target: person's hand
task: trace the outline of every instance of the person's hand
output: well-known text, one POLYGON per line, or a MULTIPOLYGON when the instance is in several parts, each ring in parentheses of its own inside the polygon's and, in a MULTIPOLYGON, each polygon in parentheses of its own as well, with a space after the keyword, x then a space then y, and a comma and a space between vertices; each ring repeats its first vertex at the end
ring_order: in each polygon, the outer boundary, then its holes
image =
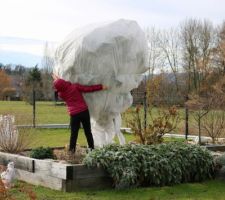
POLYGON ((102 90, 108 90, 110 88, 108 86, 104 85, 102 86, 102 90))
POLYGON ((60 78, 59 77, 59 76, 53 73, 52 76, 52 77, 54 81, 60 78))

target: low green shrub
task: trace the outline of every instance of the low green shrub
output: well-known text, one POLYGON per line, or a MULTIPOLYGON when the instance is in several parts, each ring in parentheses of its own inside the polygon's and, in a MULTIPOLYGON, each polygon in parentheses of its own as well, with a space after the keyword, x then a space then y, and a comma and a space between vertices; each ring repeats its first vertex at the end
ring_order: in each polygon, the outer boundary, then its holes
POLYGON ((53 150, 51 148, 47 147, 37 147, 39 148, 32 149, 31 154, 30 152, 30 157, 38 159, 44 159, 48 158, 53 159, 54 157, 53 150))
POLYGON ((225 166, 225 153, 223 153, 223 154, 219 156, 216 158, 215 157, 215 161, 216 165, 221 166, 225 166))
POLYGON ((99 166, 99 165, 106 169, 113 178, 116 188, 127 188, 141 186, 147 186, 151 185, 158 186, 170 185, 185 182, 191 182, 202 181, 209 178, 212 178, 214 174, 214 165, 213 158, 208 150, 202 148, 196 145, 191 145, 179 142, 173 142, 171 143, 156 145, 136 145, 132 144, 121 146, 115 144, 94 150, 87 155, 83 161, 83 163, 89 167, 99 166))

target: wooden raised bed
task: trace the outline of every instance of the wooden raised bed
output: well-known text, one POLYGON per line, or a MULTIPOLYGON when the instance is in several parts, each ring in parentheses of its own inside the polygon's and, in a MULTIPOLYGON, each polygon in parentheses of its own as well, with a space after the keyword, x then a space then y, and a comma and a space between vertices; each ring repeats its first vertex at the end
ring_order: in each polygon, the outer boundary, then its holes
POLYGON ((209 144, 205 146, 208 150, 213 151, 218 151, 225 152, 225 145, 219 144, 209 144))
POLYGON ((97 168, 88 168, 81 164, 68 164, 60 163, 56 161, 52 160, 42 160, 30 158, 15 154, 0 152, 0 164, 6 166, 8 162, 13 161, 15 165, 16 171, 16 179, 24 181, 35 185, 39 185, 51 188, 52 189, 68 192, 76 191, 82 189, 99 189, 108 188, 112 187, 112 180, 107 172, 103 169, 101 167, 97 168))

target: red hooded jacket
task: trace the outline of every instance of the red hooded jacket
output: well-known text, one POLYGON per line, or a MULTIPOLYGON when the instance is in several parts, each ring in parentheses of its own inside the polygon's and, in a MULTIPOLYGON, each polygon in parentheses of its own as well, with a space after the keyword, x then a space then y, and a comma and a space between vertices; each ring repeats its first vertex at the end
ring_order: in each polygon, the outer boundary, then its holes
POLYGON ((92 92, 102 90, 103 88, 101 84, 97 85, 86 86, 75 83, 72 84, 71 82, 63 80, 64 79, 56 79, 58 80, 54 81, 54 86, 55 88, 58 92, 60 98, 65 101, 69 114, 72 115, 79 113, 88 109, 88 107, 82 95, 83 92, 92 92))

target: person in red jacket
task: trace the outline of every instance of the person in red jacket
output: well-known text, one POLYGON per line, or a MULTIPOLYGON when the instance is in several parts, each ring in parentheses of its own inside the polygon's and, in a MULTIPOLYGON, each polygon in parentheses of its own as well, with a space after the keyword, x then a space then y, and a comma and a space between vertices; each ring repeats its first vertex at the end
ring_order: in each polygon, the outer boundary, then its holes
POLYGON ((107 89, 107 86, 105 86, 101 84, 88 86, 82 85, 78 83, 72 83, 68 81, 66 81, 58 77, 57 75, 53 74, 52 76, 54 81, 53 83, 55 88, 58 92, 59 97, 63 100, 64 100, 67 106, 68 112, 70 116, 70 124, 71 132, 69 150, 71 153, 75 153, 76 149, 76 145, 80 123, 82 123, 87 141, 88 142, 88 146, 90 149, 94 149, 94 142, 91 130, 90 116, 87 104, 86 103, 82 94, 83 93, 98 91, 107 89))

